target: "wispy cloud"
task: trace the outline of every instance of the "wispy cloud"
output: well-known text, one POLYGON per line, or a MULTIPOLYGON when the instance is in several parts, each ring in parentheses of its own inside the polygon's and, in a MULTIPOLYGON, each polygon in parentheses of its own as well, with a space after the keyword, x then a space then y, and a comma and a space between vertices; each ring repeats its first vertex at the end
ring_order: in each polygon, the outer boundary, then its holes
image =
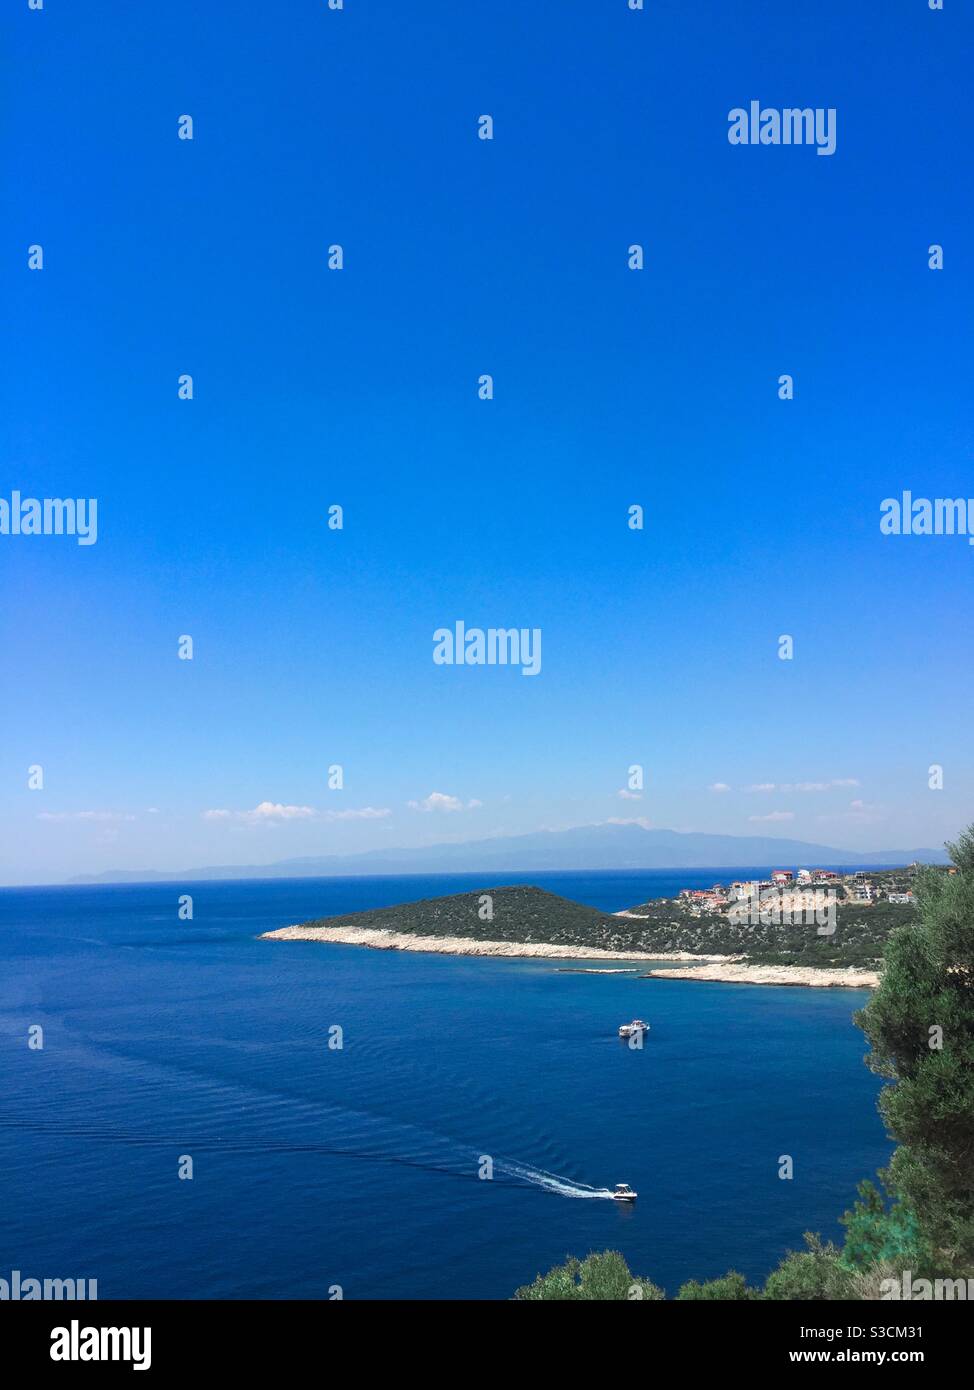
POLYGON ((785 794, 796 793, 818 793, 837 788, 856 787, 860 785, 858 779, 852 778, 838 778, 822 781, 804 781, 796 783, 775 784, 773 781, 748 785, 744 790, 748 792, 767 793, 778 791, 785 794))
POLYGON ((774 811, 764 815, 753 815, 748 818, 750 822, 759 823, 790 821, 794 819, 794 813, 790 811, 774 811))
POLYGON ((483 804, 480 800, 472 799, 465 803, 457 796, 434 791, 422 800, 411 800, 407 803, 410 809, 425 812, 439 812, 452 813, 479 808, 483 804))
POLYGON ((642 800, 642 793, 632 791, 626 788, 622 788, 617 791, 617 796, 622 799, 627 800, 642 800))
POLYGON ((652 829, 652 822, 647 817, 623 818, 613 817, 607 819, 603 824, 618 825, 637 825, 645 829, 652 829))
POLYGON ((823 792, 837 788, 857 787, 860 785, 858 780, 854 778, 844 778, 842 779, 833 779, 823 782, 801 782, 793 785, 785 784, 780 788, 784 791, 813 792, 823 792))
POLYGON ((728 792, 732 789, 729 784, 722 782, 714 782, 708 788, 708 790, 715 793, 723 793, 728 792))
POLYGON ((849 807, 845 811, 836 813, 819 815, 816 820, 824 822, 833 821, 863 824, 879 821, 885 818, 884 809, 878 805, 869 804, 861 799, 855 799, 849 803, 849 807))
POLYGON ((40 820, 54 822, 83 821, 96 822, 130 822, 136 820, 136 815, 109 811, 84 810, 72 812, 40 812, 36 817, 40 820))
POLYGON ((370 806, 358 809, 322 811, 312 806, 293 805, 263 801, 250 810, 209 809, 202 813, 205 820, 219 822, 227 821, 254 825, 269 824, 300 820, 309 820, 318 818, 329 821, 385 818, 392 814, 390 808, 375 808, 370 806))

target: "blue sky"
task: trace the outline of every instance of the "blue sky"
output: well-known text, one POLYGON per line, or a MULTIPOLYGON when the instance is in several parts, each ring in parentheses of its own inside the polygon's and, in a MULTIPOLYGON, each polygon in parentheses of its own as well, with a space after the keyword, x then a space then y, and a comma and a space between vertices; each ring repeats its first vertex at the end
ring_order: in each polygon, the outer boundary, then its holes
POLYGON ((937 844, 974 818, 970 607, 974 554, 965 537, 881 537, 878 505, 887 496, 974 497, 971 463, 971 14, 956 0, 934 13, 923 0, 697 3, 664 0, 472 5, 313 0, 124 6, 99 0, 6 7, 2 255, 5 316, 0 496, 98 497, 98 541, 1 535, 0 882, 33 882, 99 869, 241 863, 639 817, 656 826, 747 834, 767 832, 860 849, 937 844), (432 631, 455 623, 542 629, 543 671, 432 664, 432 631), (727 112, 755 98, 767 107, 835 107, 837 149, 730 146, 727 112), (632 763, 647 771, 641 800, 618 797, 632 763), (645 270, 627 270, 629 244, 645 246, 645 270), (944 245, 945 270, 927 269, 929 244, 944 245), (779 374, 794 375, 795 400, 778 400, 779 374), (627 529, 630 504, 646 508, 643 532, 627 529), (194 400, 177 399, 179 374, 193 374, 194 400), (45 269, 27 270, 27 246, 40 243, 45 269), (778 660, 778 635, 794 636, 794 660, 778 660), (44 790, 27 790, 27 767, 44 767, 44 790), (330 244, 344 246, 344 270, 327 270, 330 244), (194 660, 177 660, 179 635, 193 635, 194 660), (194 140, 176 138, 180 115, 193 115, 194 140), (495 399, 478 399, 480 374, 494 376, 495 399), (344 531, 327 529, 332 503, 344 507, 344 531), (344 766, 344 790, 326 787, 332 763, 344 766), (944 790, 928 789, 930 764, 944 766, 944 790), (494 116, 494 140, 477 138, 483 113, 494 116))

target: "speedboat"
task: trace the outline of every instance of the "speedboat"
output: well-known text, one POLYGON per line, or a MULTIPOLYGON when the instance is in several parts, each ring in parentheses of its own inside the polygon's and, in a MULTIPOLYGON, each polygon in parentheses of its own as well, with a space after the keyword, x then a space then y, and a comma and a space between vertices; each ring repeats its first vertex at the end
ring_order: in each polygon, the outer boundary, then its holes
POLYGON ((634 1202, 638 1195, 628 1184, 622 1183, 617 1183, 611 1195, 614 1200, 625 1202, 634 1202))
POLYGON ((621 1025, 618 1031, 620 1037, 630 1037, 637 1033, 649 1031, 649 1024, 636 1018, 632 1023, 621 1025))

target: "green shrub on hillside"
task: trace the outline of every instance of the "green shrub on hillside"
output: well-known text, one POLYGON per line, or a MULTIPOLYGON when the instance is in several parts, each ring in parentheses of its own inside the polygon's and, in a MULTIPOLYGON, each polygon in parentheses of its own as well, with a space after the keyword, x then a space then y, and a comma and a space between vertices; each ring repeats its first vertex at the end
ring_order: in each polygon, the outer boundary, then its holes
POLYGON ((748 1286, 744 1277, 735 1271, 729 1271, 725 1276, 706 1282, 690 1281, 681 1286, 676 1296, 678 1301, 753 1300, 760 1297, 760 1292, 748 1286))
POLYGON ((768 1277, 764 1285, 763 1298, 770 1300, 811 1300, 815 1301, 851 1299, 856 1296, 854 1274, 841 1263, 841 1250, 832 1244, 824 1244, 817 1235, 806 1233, 807 1251, 789 1252, 779 1265, 768 1277))
POLYGON ((537 1276, 533 1284, 518 1289, 513 1297, 519 1301, 541 1300, 632 1301, 646 1300, 659 1301, 665 1298, 664 1291, 649 1281, 633 1275, 622 1255, 614 1250, 600 1253, 591 1253, 582 1261, 570 1257, 564 1265, 555 1267, 546 1274, 537 1276))

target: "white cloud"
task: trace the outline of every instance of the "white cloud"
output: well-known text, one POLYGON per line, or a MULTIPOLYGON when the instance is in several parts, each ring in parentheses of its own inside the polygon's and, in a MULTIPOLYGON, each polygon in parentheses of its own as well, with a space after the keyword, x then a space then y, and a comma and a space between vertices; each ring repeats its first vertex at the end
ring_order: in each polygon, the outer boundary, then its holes
POLYGON ((804 793, 820 793, 835 788, 860 786, 858 780, 854 778, 844 778, 822 781, 806 781, 795 783, 776 784, 772 782, 749 785, 746 790, 750 792, 771 792, 777 790, 786 794, 795 792, 804 793))
POLYGON ((351 808, 339 811, 331 810, 322 811, 316 807, 283 804, 264 801, 251 810, 210 809, 203 812, 203 818, 209 821, 234 821, 254 825, 321 818, 327 821, 362 820, 382 819, 392 815, 391 809, 368 806, 361 808, 351 808))
POLYGON ((263 801, 251 810, 232 811, 225 809, 213 809, 203 812, 203 818, 210 821, 236 820, 251 824, 256 824, 312 818, 319 814, 315 808, 307 806, 288 805, 263 801))
POLYGON ((263 801, 249 814, 264 819, 278 819, 285 820, 310 818, 317 814, 316 809, 308 806, 287 805, 263 801))
POLYGON ((651 822, 647 817, 627 818, 623 818, 613 817, 606 820, 603 824, 618 825, 638 825, 645 829, 653 828, 651 822))
POLYGON ((730 791, 731 787, 727 784, 723 782, 715 782, 709 786, 708 790, 715 793, 724 793, 730 791))
POLYGON ((833 779, 822 782, 803 782, 792 785, 782 785, 782 791, 815 792, 824 792, 834 788, 859 786, 858 780, 853 778, 833 779))
POLYGON ((789 811, 775 811, 764 815, 753 815, 748 818, 750 822, 774 822, 789 821, 794 819, 794 813, 789 811))
POLYGON ((617 795, 619 798, 627 800, 642 800, 642 793, 634 792, 626 788, 618 789, 617 795))
POLYGON ((135 815, 108 811, 85 810, 74 812, 39 812, 36 819, 55 822, 78 821, 107 822, 135 821, 135 815))
POLYGON ((465 806, 462 800, 455 796, 434 791, 421 801, 411 800, 407 803, 411 809, 423 812, 434 812, 438 811, 448 813, 460 812, 466 809, 475 809, 482 806, 482 802, 475 799, 468 801, 465 806))

